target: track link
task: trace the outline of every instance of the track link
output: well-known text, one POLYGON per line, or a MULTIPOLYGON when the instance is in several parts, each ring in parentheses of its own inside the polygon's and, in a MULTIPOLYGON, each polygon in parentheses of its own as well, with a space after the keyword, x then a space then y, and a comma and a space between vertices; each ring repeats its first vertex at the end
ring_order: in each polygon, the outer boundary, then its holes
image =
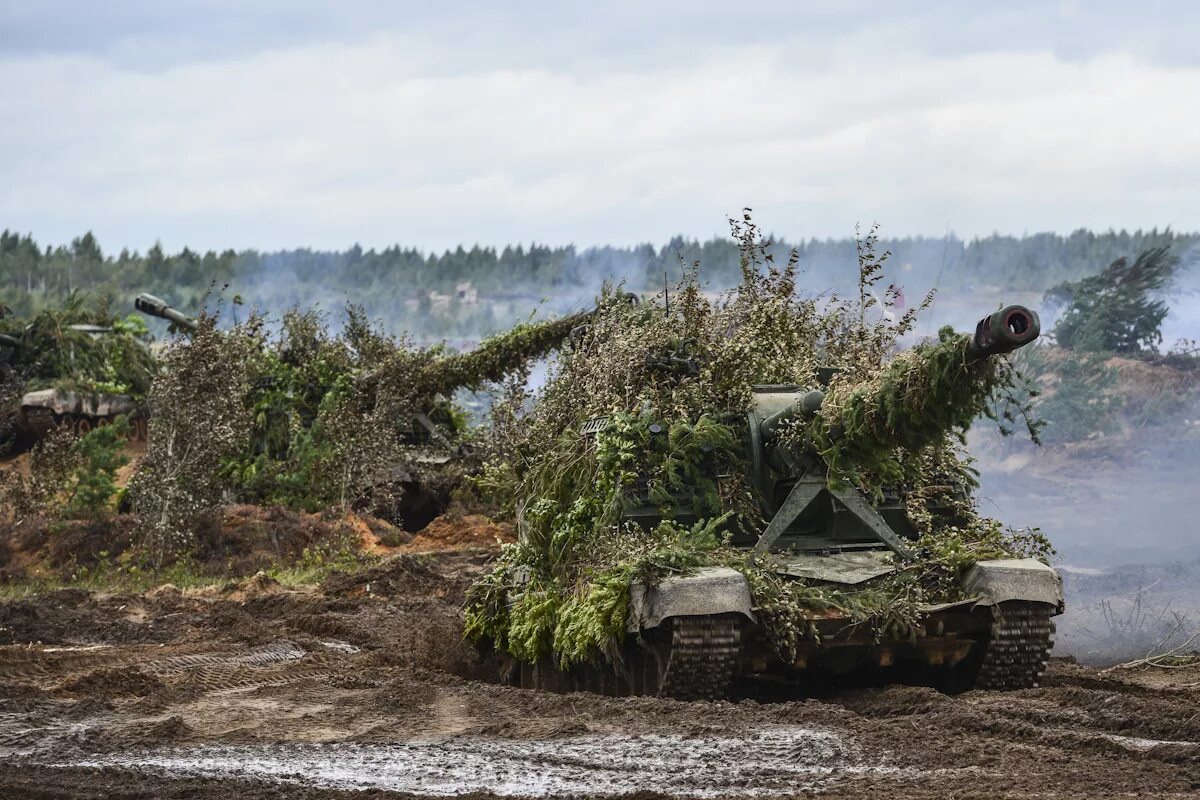
POLYGON ((987 642, 979 672, 975 681, 975 687, 980 689, 1007 690, 1037 687, 1047 667, 1056 627, 1051 619, 1052 607, 1046 604, 1012 601, 993 606, 993 619, 990 636, 987 642))
POLYGON ((659 695, 682 700, 707 699, 722 699, 727 696, 729 685, 740 654, 741 642, 740 620, 734 615, 676 617, 672 619, 672 642, 660 685, 659 695))

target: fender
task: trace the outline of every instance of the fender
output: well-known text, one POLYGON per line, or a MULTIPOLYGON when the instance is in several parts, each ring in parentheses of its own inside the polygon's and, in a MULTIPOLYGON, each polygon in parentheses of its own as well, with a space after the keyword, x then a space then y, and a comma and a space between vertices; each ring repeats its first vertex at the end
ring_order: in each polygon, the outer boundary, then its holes
POLYGON ((978 596, 977 605, 991 606, 1010 601, 1021 601, 1043 603, 1054 606, 1060 614, 1064 606, 1064 602, 1061 576, 1051 567, 1034 558, 981 561, 972 566, 964 578, 963 587, 968 594, 978 596))
POLYGON ((670 577, 653 586, 635 584, 630 587, 630 609, 628 629, 632 632, 654 628, 670 617, 714 615, 738 613, 753 621, 752 603, 748 582, 741 573, 729 567, 705 567, 687 575, 670 577))

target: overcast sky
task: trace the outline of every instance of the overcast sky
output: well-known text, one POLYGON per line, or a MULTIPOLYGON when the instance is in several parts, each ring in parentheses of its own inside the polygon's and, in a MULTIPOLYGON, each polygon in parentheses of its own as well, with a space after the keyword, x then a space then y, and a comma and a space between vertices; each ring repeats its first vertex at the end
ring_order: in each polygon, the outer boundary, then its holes
POLYGON ((0 225, 57 244, 91 228, 105 247, 259 248, 411 245, 437 249, 462 243, 662 243, 675 233, 704 237, 726 231, 725 217, 751 205, 763 225, 790 238, 852 235, 855 223, 880 221, 885 235, 1014 233, 1153 226, 1200 230, 1200 2, 939 2, 711 3, 703 2, 308 2, 304 0, 0 2, 0 225))

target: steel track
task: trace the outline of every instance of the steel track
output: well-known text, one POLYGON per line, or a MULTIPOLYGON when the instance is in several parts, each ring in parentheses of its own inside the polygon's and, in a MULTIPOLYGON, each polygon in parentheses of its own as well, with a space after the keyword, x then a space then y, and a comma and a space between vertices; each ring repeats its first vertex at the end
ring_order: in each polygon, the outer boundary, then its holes
POLYGON ((734 615, 673 617, 672 642, 660 682, 658 695, 683 700, 707 699, 712 700, 725 698, 740 655, 741 643, 741 621, 734 615))
POLYGON ((974 686, 981 689, 1006 690, 1037 687, 1047 667, 1056 627, 1051 619, 1052 607, 1046 604, 1012 601, 994 606, 991 632, 985 648, 981 665, 974 686))

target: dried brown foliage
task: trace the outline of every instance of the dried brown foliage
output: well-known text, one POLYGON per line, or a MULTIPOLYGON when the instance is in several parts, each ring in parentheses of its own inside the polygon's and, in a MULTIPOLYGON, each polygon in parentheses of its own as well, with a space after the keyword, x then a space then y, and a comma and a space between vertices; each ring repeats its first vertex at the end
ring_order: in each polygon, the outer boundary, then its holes
POLYGON ((253 320, 230 331, 217 331, 214 318, 204 318, 192 338, 173 340, 162 354, 160 374, 148 396, 152 411, 147 452, 129 488, 137 511, 142 514, 142 534, 148 554, 158 563, 170 552, 184 549, 190 540, 192 526, 197 517, 226 501, 229 485, 222 475, 222 464, 244 448, 249 438, 252 420, 244 399, 261 342, 259 320, 253 320))

